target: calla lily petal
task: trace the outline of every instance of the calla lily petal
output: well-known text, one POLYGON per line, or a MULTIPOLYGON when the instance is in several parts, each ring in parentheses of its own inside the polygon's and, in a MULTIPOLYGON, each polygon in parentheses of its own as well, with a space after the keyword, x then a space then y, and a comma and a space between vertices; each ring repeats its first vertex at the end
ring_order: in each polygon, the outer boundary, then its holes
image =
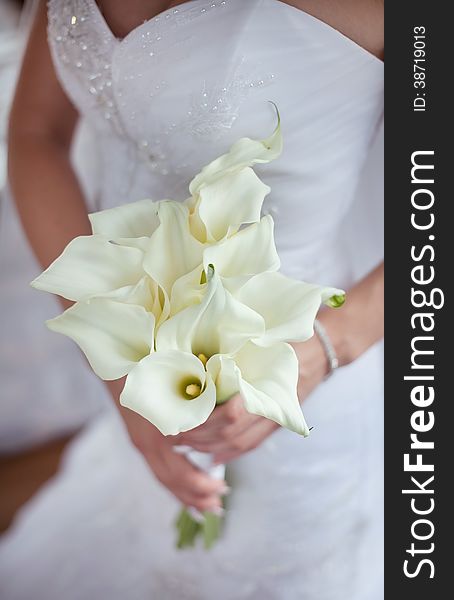
POLYGON ((143 252, 136 248, 120 245, 113 243, 103 236, 80 236, 71 241, 60 256, 40 275, 31 284, 34 288, 56 294, 73 301, 82 301, 124 286, 135 284, 144 274, 142 266, 143 252))
POLYGON ((277 272, 266 272, 250 278, 238 291, 235 296, 239 301, 244 303, 263 316, 265 320, 266 332, 256 343, 267 345, 284 341, 305 341, 313 335, 313 324, 321 304, 333 296, 343 294, 341 290, 334 288, 325 288, 315 285, 291 279, 277 272))
POLYGON ((232 357, 218 354, 211 357, 208 361, 206 367, 207 372, 211 375, 216 387, 217 400, 217 404, 220 404, 226 401, 239 391, 239 382, 241 374, 232 357))
POLYGON ((229 172, 212 183, 203 187, 200 191, 200 202, 198 206, 198 212, 206 231, 206 241, 210 243, 218 241, 237 232, 242 224, 259 222, 263 200, 270 190, 257 176, 251 168, 245 168, 237 172, 229 172))
POLYGON ((111 380, 119 378, 125 375, 145 356, 152 350, 154 333, 155 320, 154 315, 146 311, 143 307, 117 302, 110 299, 96 298, 86 302, 77 303, 62 314, 51 320, 47 321, 47 326, 53 331, 64 334, 74 340, 85 354, 94 372, 104 380, 111 380))
POLYGON ((202 170, 191 182, 189 188, 191 195, 196 196, 204 185, 211 184, 226 173, 246 167, 249 167, 257 163, 266 163, 271 161, 278 157, 282 150, 282 136, 280 124, 280 118, 278 112, 278 123, 272 135, 268 138, 260 141, 247 138, 242 138, 232 145, 229 152, 216 159, 202 169, 202 170))
POLYGON ((172 288, 170 300, 170 315, 174 315, 184 309, 194 304, 199 304, 202 302, 206 289, 206 283, 201 283, 205 275, 202 263, 195 268, 195 269, 179 278, 174 284, 172 288))
POLYGON ((202 260, 203 245, 190 234, 188 223, 189 213, 187 206, 178 202, 168 201, 159 202, 158 212, 160 224, 150 239, 143 265, 148 274, 170 295, 173 284, 180 277, 193 270, 202 260))
POLYGON ((92 227, 93 234, 101 234, 111 238, 132 238, 145 236, 150 237, 159 224, 157 212, 157 203, 147 199, 139 201, 89 214, 88 216, 92 227))
POLYGON ((113 238, 108 240, 112 243, 121 246, 125 246, 139 249, 140 250, 145 253, 148 249, 150 241, 150 237, 140 237, 134 238, 126 237, 118 237, 114 239, 113 238))
POLYGON ((298 362, 296 355, 292 347, 284 343, 276 344, 268 348, 260 347, 249 341, 233 358, 241 374, 239 381, 239 388, 248 412, 271 419, 281 425, 304 436, 309 435, 309 430, 304 418, 297 396, 298 362))
POLYGON ((187 207, 189 211, 189 227, 192 234, 196 239, 205 244, 207 241, 207 233, 205 225, 202 221, 199 213, 200 197, 195 198, 191 196, 184 203, 187 207))
POLYGON ((226 353, 233 352, 243 345, 246 340, 262 335, 264 331, 264 320, 260 315, 245 305, 237 301, 224 287, 218 275, 214 272, 205 287, 205 292, 202 302, 188 307, 175 315, 162 324, 157 334, 156 345, 157 350, 177 349, 198 355, 201 353, 208 357, 218 353, 226 353))
POLYGON ((147 274, 139 280, 137 284, 119 288, 103 295, 102 298, 109 298, 121 302, 138 305, 143 307, 148 311, 154 314, 157 326, 168 317, 170 310, 170 303, 165 291, 160 288, 156 282, 151 279, 147 274))
POLYGON ((159 429, 165 435, 175 435, 181 432, 189 430, 205 422, 212 412, 216 403, 216 390, 210 375, 206 373, 203 363, 196 357, 191 354, 174 350, 151 354, 144 358, 129 374, 123 391, 120 398, 120 403, 143 416, 159 429), (186 391, 190 385, 200 389, 200 394, 190 398, 186 391))
POLYGON ((261 272, 278 270, 280 263, 273 237, 274 223, 271 216, 264 216, 260 222, 251 225, 240 231, 234 236, 220 243, 206 248, 203 254, 203 262, 205 269, 212 263, 215 267, 216 271, 222 278, 225 286, 231 290, 245 282, 248 278, 261 272))

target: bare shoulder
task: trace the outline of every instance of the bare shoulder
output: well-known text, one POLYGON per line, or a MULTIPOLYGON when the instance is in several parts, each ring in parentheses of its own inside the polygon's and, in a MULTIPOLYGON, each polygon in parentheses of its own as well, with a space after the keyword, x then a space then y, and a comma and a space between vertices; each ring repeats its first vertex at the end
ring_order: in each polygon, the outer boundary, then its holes
POLYGON ((306 12, 336 29, 379 58, 383 59, 384 47, 384 0, 283 0, 288 4, 306 12))

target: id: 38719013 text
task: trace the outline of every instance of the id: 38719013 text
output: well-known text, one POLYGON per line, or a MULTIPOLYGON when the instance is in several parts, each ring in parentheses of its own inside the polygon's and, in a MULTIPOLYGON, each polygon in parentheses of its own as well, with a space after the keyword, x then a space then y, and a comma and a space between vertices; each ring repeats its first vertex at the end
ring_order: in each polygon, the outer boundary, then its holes
POLYGON ((413 59, 412 64, 413 72, 413 76, 412 80, 415 93, 413 100, 413 112, 424 112, 426 109, 426 28, 423 26, 415 26, 413 29, 413 59))

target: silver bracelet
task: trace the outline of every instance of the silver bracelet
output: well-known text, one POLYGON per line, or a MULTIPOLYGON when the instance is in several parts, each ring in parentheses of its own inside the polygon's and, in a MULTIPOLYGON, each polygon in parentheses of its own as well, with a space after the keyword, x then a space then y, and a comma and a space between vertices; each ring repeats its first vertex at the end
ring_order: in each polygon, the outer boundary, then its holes
POLYGON ((333 373, 339 366, 339 361, 333 345, 331 340, 325 328, 319 320, 315 320, 314 325, 314 330, 319 339, 322 346, 325 352, 327 358, 329 370, 325 378, 326 379, 330 377, 333 373))

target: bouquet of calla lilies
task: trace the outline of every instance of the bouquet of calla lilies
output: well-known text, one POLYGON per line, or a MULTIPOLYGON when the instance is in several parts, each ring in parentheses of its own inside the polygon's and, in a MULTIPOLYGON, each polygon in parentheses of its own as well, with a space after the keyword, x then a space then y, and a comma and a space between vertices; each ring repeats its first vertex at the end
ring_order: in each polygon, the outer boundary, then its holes
MULTIPOLYGON (((298 361, 290 342, 305 341, 313 335, 313 323, 322 302, 336 308, 344 302, 344 291, 290 279, 279 272, 280 263, 274 242, 272 217, 261 215, 262 204, 270 189, 258 177, 252 168, 255 163, 266 163, 276 158, 282 151, 282 136, 278 117, 278 125, 270 138, 260 141, 244 138, 237 141, 228 152, 203 168, 189 184, 190 197, 185 202, 142 200, 89 215, 93 234, 73 239, 61 255, 32 283, 32 287, 59 295, 76 303, 62 314, 46 322, 49 328, 72 338, 83 351, 95 373, 104 380, 127 379, 119 402, 149 421, 165 435, 175 435, 203 424, 218 405, 240 392, 247 411, 270 419, 305 437, 309 432, 297 397, 298 361)), ((201 519, 184 509, 178 520, 179 546, 191 545, 200 532, 208 547, 219 534, 218 516, 207 514, 201 519)))

